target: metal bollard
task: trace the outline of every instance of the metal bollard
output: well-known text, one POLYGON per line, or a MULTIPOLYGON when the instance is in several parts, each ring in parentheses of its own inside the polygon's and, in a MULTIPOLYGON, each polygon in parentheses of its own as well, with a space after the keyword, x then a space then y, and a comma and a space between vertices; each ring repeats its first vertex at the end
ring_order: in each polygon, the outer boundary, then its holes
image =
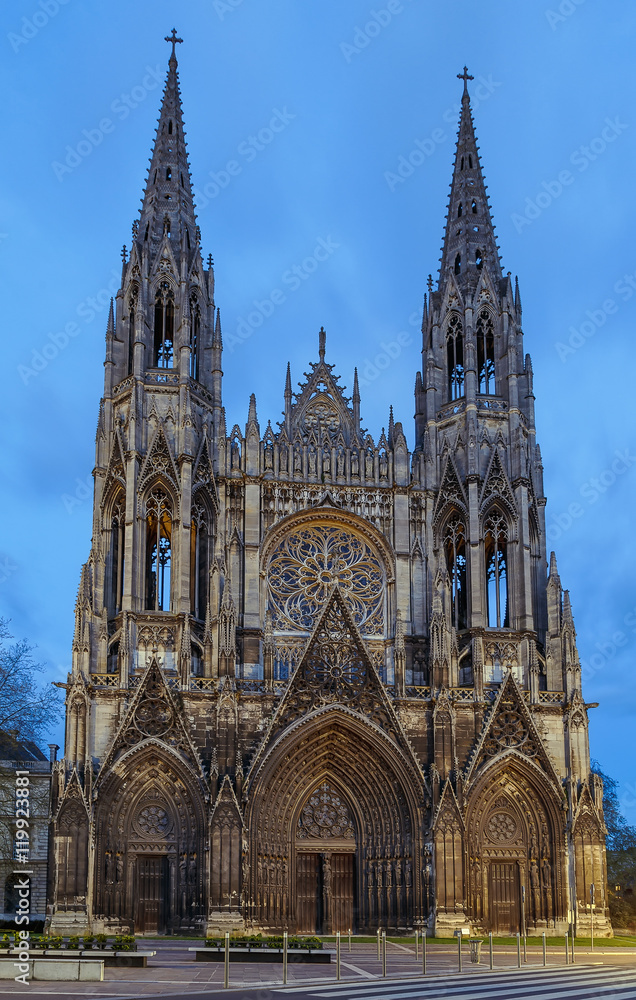
POLYGON ((460 930, 458 936, 458 970, 461 974, 462 970, 462 934, 460 930))
POLYGON ((489 932, 489 962, 490 970, 493 970, 494 966, 493 943, 493 937, 492 932, 489 932))
POLYGON ((341 975, 341 938, 340 931, 336 931, 336 979, 340 981, 341 975))
POLYGON ((523 945, 523 961, 525 965, 527 962, 527 939, 525 935, 524 934, 523 945))
POLYGON ((349 928, 348 937, 348 949, 349 953, 351 953, 352 947, 352 940, 351 942, 352 933, 351 928, 349 928))
POLYGON ((286 984, 287 982, 288 950, 288 932, 284 930, 283 939, 283 983, 286 984))
POLYGON ((426 940, 426 929, 422 929, 422 974, 426 976, 427 968, 427 963, 426 940))
POLYGON ((225 931, 225 943, 224 966, 224 988, 229 988, 229 932, 225 931))
POLYGON ((547 962, 546 939, 546 934, 544 931, 542 936, 543 958, 543 966, 545 967, 547 966, 547 962))
POLYGON ((381 932, 379 928, 378 927, 377 934, 377 960, 380 961, 381 957, 381 932))
POLYGON ((419 934, 418 929, 415 929, 415 951, 416 961, 420 960, 419 959, 419 934))
POLYGON ((566 965, 569 964, 569 950, 568 933, 566 930, 565 935, 565 961, 566 965))
POLYGON ((521 955, 520 938, 520 934, 521 933, 517 932, 517 967, 521 969, 521 955))
POLYGON ((571 931, 571 964, 575 964, 575 952, 574 948, 575 938, 574 925, 571 931))
POLYGON ((382 933, 382 976, 386 978, 386 933, 384 930, 382 933))

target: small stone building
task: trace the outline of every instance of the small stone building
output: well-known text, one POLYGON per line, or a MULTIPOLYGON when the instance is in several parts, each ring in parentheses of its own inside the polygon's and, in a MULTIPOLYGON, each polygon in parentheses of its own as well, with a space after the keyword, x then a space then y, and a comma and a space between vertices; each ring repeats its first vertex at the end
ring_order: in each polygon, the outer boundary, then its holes
MULTIPOLYGON (((51 763, 35 743, 17 739, 17 733, 0 731, 0 884, 2 907, 0 918, 3 926, 9 930, 16 929, 15 920, 20 900, 16 887, 17 882, 23 883, 26 877, 16 874, 16 869, 29 869, 32 873, 29 877, 29 925, 20 924, 20 929, 28 929, 44 921, 46 916, 48 855, 49 845, 49 816, 51 777, 51 763), (28 817, 22 802, 19 813, 16 812, 16 771, 22 772, 21 777, 28 777, 28 784, 21 787, 28 788, 28 817), (16 836, 17 818, 26 819, 28 838, 19 841, 16 836)), ((52 760, 58 747, 51 745, 52 760)))
POLYGON ((304 932, 403 930, 419 925, 444 936, 463 926, 506 934, 521 928, 523 893, 527 928, 562 935, 573 910, 579 932, 590 924, 584 906, 596 884, 596 933, 611 933, 606 909, 602 784, 590 771, 587 718, 570 599, 562 589, 554 555, 547 561, 541 455, 535 433, 532 365, 524 350, 520 290, 502 270, 473 127, 466 72, 440 272, 425 294, 421 364, 415 372, 414 450, 393 414, 379 436, 362 429, 358 373, 347 396, 320 329, 317 355, 294 391, 290 369, 282 370, 283 420, 261 426, 252 395, 245 425, 227 428, 223 399, 223 341, 211 256, 204 264, 191 184, 173 39, 166 85, 141 209, 106 332, 105 384, 97 428, 93 536, 77 599, 72 671, 66 689, 66 746, 54 773, 52 929, 202 930, 229 926, 304 932))

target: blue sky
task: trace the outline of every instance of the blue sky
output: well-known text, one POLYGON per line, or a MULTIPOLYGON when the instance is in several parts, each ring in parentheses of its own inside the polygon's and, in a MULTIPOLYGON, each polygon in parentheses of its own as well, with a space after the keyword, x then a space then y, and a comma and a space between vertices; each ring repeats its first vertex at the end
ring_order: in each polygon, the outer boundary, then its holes
POLYGON ((107 298, 119 283, 121 250, 137 214, 170 50, 163 40, 174 24, 183 39, 178 55, 191 165, 205 253, 213 252, 225 343, 255 309, 274 313, 224 356, 224 396, 229 425, 246 421, 249 393, 256 392, 261 427, 280 418, 286 361, 290 359, 294 385, 317 354, 317 330, 327 328, 327 355, 350 389, 354 364, 362 371, 362 421, 376 436, 386 424, 390 402, 413 444, 413 387, 420 347, 416 324, 429 271, 436 277, 461 91, 456 75, 466 62, 473 76, 474 116, 505 269, 520 276, 526 346, 534 361, 538 435, 544 457, 548 532, 564 585, 571 591, 587 700, 601 704, 590 713, 592 753, 620 783, 625 813, 636 823, 636 777, 629 733, 636 720, 633 662, 636 645, 636 598, 632 517, 636 466, 631 359, 636 303, 633 178, 636 149, 632 71, 636 8, 618 0, 537 2, 397 0, 277 0, 192 0, 184 6, 159 0, 98 5, 80 0, 18 0, 2 10, 0 33, 5 145, 0 192, 0 253, 4 303, 0 571, 0 611, 11 618, 14 633, 34 641, 52 679, 63 679, 69 666, 74 604, 80 568, 90 547, 94 434, 102 384, 107 298), (328 241, 333 252, 296 287, 282 281, 286 271, 312 255, 319 240, 328 241), (271 310, 265 303, 275 288, 285 288, 286 299, 271 310), (413 149, 425 150, 409 177, 405 163, 413 149), (395 356, 384 370, 373 362, 388 349, 395 356))

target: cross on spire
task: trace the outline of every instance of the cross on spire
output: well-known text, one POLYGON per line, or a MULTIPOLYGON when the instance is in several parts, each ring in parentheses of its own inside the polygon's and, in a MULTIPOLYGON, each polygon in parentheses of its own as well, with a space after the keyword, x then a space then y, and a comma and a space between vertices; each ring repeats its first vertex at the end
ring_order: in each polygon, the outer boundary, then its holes
POLYGON ((464 66, 462 74, 457 74, 457 78, 464 80, 464 93, 466 94, 468 93, 467 88, 467 81, 475 79, 473 75, 468 74, 467 68, 468 67, 464 66))
POLYGON ((184 42, 182 38, 177 37, 176 29, 173 28, 170 36, 166 36, 164 40, 172 43, 172 49, 171 58, 176 58, 176 44, 184 42))

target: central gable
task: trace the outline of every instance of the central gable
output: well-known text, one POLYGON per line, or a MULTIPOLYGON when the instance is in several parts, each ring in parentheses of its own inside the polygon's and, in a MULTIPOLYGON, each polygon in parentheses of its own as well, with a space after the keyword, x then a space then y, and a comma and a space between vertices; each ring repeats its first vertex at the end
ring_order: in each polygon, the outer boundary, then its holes
POLYGON ((344 395, 343 388, 338 384, 341 377, 333 373, 334 365, 327 364, 324 359, 325 331, 320 329, 320 361, 310 362, 311 372, 305 372, 305 383, 299 383, 299 392, 293 394, 295 398, 291 408, 291 421, 286 429, 291 441, 300 439, 311 447, 344 447, 362 443, 357 430, 353 411, 350 407, 351 399, 344 395))

